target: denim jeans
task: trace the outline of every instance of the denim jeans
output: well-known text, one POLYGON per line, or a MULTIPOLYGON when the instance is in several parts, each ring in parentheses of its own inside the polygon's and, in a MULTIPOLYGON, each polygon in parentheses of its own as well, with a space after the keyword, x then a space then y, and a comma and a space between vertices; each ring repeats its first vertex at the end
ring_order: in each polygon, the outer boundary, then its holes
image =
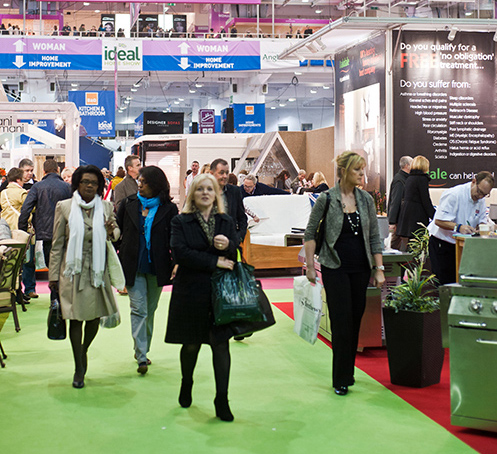
POLYGON ((154 317, 162 291, 162 287, 157 286, 157 280, 156 275, 137 273, 134 285, 126 287, 130 298, 131 316, 131 325, 136 357, 139 364, 147 361, 147 354, 150 349, 153 331, 154 317))
POLYGON ((35 245, 31 244, 29 247, 29 257, 30 257, 29 261, 23 264, 22 278, 22 282, 24 286, 24 293, 27 294, 31 292, 35 292, 36 290, 35 262, 35 245))

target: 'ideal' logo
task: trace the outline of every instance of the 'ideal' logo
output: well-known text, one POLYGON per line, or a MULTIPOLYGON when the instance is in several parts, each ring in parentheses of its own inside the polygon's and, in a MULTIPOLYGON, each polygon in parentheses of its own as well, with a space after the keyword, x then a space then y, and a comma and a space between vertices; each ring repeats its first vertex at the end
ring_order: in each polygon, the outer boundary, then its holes
POLYGON ((87 92, 86 91, 85 96, 86 94, 85 105, 98 105, 98 92, 87 92))
POLYGON ((106 45, 104 48, 104 59, 107 61, 115 61, 117 57, 117 61, 139 61, 141 60, 138 46, 130 49, 124 49, 116 50, 116 48, 108 48, 106 45))

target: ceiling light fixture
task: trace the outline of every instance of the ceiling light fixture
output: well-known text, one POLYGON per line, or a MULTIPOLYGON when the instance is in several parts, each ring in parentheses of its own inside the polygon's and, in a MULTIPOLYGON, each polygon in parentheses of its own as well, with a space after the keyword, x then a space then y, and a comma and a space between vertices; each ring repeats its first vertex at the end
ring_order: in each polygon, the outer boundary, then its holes
POLYGON ((448 38, 446 38, 450 41, 452 41, 454 40, 458 30, 458 28, 454 26, 453 25, 448 35, 448 38))
POLYGON ((284 107, 287 105, 284 103, 280 103, 279 105, 280 107, 284 107))
POLYGON ((138 90, 138 89, 133 87, 129 90, 132 92, 137 92, 138 90))
POLYGON ((295 102, 296 100, 296 98, 289 98, 288 101, 291 102, 295 102))
POLYGON ((174 101, 174 104, 177 105, 181 102, 178 101, 174 101))
POLYGON ((179 101, 184 101, 184 98, 178 98, 179 101))
POLYGON ((315 94, 317 93, 317 90, 316 89, 312 89, 311 88, 310 93, 315 94))
POLYGON ((294 72, 294 75, 302 75, 302 72, 296 72, 298 71, 294 72))
POLYGON ((88 6, 91 4, 88 2, 84 2, 83 4, 84 6, 88 6))
POLYGON ((271 110, 275 110, 276 108, 277 107, 273 106, 272 105, 271 110))
POLYGON ((189 93, 194 94, 192 93, 196 93, 196 90, 191 88, 189 89, 189 93))
POLYGON ((330 86, 325 85, 324 84, 322 88, 326 90, 330 89, 330 86))
POLYGON ((78 87, 78 84, 76 83, 71 83, 71 87, 78 87))
POLYGON ((97 13, 100 13, 100 10, 96 10, 93 12, 97 13))
POLYGON ((195 87, 200 88, 204 87, 203 86, 203 84, 201 83, 195 83, 195 87))
POLYGON ((322 13, 322 10, 318 9, 314 11, 316 12, 314 13, 318 14, 322 13))

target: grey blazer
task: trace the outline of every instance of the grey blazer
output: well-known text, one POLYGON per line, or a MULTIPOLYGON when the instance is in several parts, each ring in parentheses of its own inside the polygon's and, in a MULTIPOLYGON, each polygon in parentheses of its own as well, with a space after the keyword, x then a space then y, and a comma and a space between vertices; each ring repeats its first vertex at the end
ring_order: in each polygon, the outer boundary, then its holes
MULTIPOLYGON (((342 265, 334 246, 341 232, 343 223, 343 214, 341 194, 338 182, 334 187, 322 193, 317 200, 312 210, 304 236, 304 241, 315 240, 318 226, 324 212, 326 201, 326 194, 329 193, 331 198, 326 220, 325 240, 319 256, 319 263, 331 269, 337 269, 342 265)), ((371 269, 374 265, 373 254, 382 253, 382 246, 380 237, 375 205, 372 197, 365 191, 355 187, 354 192, 360 217, 360 221, 362 228, 365 247, 371 269)))

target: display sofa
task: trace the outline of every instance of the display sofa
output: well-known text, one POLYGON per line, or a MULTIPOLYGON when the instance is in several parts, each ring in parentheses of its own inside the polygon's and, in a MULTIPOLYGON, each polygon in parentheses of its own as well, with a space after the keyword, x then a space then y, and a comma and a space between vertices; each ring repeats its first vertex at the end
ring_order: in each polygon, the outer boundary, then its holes
POLYGON ((244 257, 246 261, 257 269, 302 267, 302 263, 298 261, 298 255, 303 243, 303 234, 297 235, 292 235, 292 228, 305 230, 311 211, 311 203, 308 195, 270 195, 266 196, 250 196, 243 199, 246 210, 261 219, 256 224, 249 215, 249 228, 243 244, 244 257))

